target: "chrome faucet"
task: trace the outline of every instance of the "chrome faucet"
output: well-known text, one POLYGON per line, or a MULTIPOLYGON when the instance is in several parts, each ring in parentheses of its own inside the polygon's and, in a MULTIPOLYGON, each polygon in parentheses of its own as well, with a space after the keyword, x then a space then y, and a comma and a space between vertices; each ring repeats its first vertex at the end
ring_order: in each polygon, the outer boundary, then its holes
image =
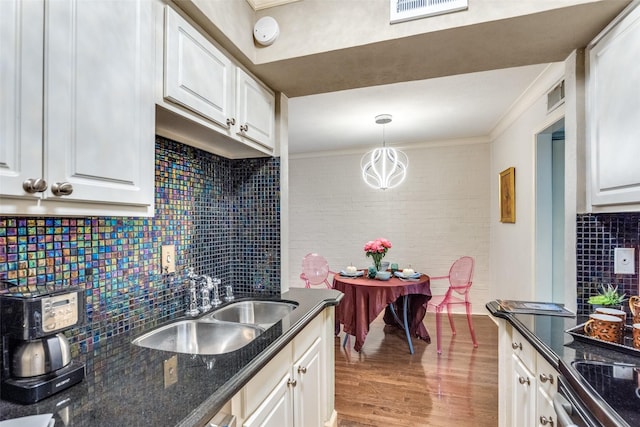
POLYGON ((219 297, 219 286, 221 282, 220 279, 212 278, 207 275, 195 275, 193 268, 189 268, 187 276, 189 280, 189 299, 188 308, 185 313, 188 316, 193 317, 208 311, 213 307, 219 306, 222 302, 219 297), (200 291, 201 304, 198 308, 198 285, 201 284, 200 291))

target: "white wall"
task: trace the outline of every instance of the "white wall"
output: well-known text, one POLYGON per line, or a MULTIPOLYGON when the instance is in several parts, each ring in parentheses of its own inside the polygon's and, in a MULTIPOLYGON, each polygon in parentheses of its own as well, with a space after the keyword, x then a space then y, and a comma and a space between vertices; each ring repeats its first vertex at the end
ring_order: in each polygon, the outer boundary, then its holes
MULTIPOLYGON (((447 274, 451 263, 460 256, 469 255, 476 259, 474 286, 471 293, 475 312, 486 314, 484 304, 488 301, 489 257, 490 151, 488 143, 429 146, 404 150, 410 160, 407 180, 397 188, 385 191, 369 189, 361 178, 360 159, 363 153, 335 155, 326 154, 315 157, 289 157, 289 256, 290 286, 304 286, 299 277, 302 257, 309 252, 317 252, 327 257, 331 270, 338 271, 351 263, 359 267, 370 266, 371 260, 364 255, 363 246, 367 241, 380 237, 388 238, 394 246, 383 260, 398 263, 401 268, 410 264, 414 269, 435 276, 447 274)), ((443 292, 447 285, 444 281, 434 281, 432 288, 435 293, 443 292)))
POLYGON ((491 146, 491 200, 495 201, 491 206, 490 234, 491 238, 490 284, 489 295, 491 299, 501 298, 508 299, 531 300, 535 299, 535 193, 535 136, 564 116, 564 106, 547 115, 546 94, 564 75, 564 64, 558 63, 551 66, 544 75, 539 78, 511 111, 509 116, 503 122, 503 126, 498 128, 491 146), (498 199, 499 195, 498 178, 500 172, 511 166, 515 167, 516 223, 500 223, 498 199))

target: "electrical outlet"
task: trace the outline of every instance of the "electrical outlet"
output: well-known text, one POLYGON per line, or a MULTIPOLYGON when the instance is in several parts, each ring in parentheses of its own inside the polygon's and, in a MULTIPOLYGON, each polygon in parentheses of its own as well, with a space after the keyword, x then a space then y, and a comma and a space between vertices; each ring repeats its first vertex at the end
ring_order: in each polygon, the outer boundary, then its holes
POLYGON ((170 358, 163 361, 164 381, 164 387, 167 388, 173 384, 177 383, 178 379, 177 368, 177 356, 175 355, 170 358))
POLYGON ((635 274, 635 265, 634 261, 635 253, 635 248, 614 248, 614 274, 635 274))
POLYGON ((175 273, 175 258, 176 256, 175 245, 163 245, 161 249, 161 263, 162 273, 166 274, 167 273, 175 273))

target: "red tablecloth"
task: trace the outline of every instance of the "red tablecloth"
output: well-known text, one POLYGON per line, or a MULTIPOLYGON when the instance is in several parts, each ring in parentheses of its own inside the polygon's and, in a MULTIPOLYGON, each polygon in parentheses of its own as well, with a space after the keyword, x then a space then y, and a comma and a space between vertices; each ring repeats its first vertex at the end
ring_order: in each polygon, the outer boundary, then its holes
MULTIPOLYGON (((428 275, 421 275, 418 281, 403 281, 395 277, 387 281, 364 278, 350 278, 334 275, 333 287, 345 294, 336 309, 336 321, 343 325, 343 331, 355 337, 355 350, 359 352, 363 345, 371 323, 390 303, 394 303, 400 297, 411 294, 409 310, 409 329, 412 337, 416 336, 430 343, 430 337, 422 321, 426 313, 426 302, 431 298, 430 281, 428 275)), ((385 313, 384 319, 386 323, 397 324, 390 313, 385 313)), ((398 304, 396 311, 402 320, 402 305, 398 304)))

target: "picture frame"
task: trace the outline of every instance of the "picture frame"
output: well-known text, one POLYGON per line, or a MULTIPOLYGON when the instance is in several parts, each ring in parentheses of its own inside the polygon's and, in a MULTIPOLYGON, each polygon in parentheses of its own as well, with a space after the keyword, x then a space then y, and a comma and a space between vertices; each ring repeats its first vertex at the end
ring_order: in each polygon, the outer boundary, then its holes
POLYGON ((505 223, 516 223, 515 196, 515 167, 510 167, 499 173, 499 193, 500 215, 500 222, 505 223))

